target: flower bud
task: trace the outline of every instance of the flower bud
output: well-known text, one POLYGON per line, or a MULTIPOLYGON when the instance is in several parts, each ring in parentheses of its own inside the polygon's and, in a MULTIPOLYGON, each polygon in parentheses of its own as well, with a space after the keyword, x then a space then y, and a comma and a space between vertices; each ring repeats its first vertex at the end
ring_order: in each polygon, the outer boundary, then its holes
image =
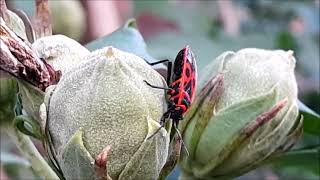
POLYGON ((183 153, 180 162, 183 171, 183 175, 179 179, 226 178, 241 175, 257 166, 264 160, 272 155, 286 150, 294 144, 299 136, 302 132, 302 119, 298 118, 297 93, 297 86, 294 74, 295 60, 292 51, 286 51, 279 50, 273 51, 249 48, 241 50, 237 52, 226 52, 219 56, 213 63, 208 66, 207 72, 203 77, 199 84, 204 86, 196 99, 182 124, 183 136, 187 147, 190 152, 190 157, 183 153))
POLYGON ((149 87, 143 80, 157 86, 165 86, 165 80, 142 59, 132 54, 124 52, 112 47, 108 47, 95 51, 86 57, 88 61, 64 75, 53 91, 46 95, 51 95, 46 106, 47 112, 47 128, 52 140, 52 152, 66 179, 89 179, 110 177, 114 179, 157 179, 162 168, 167 158, 169 145, 169 134, 165 129, 161 129, 153 138, 148 139, 159 127, 159 121, 165 110, 166 104, 164 91, 149 87))
MULTIPOLYGON (((66 73, 75 66, 79 65, 83 60, 84 62, 84 57, 90 53, 87 49, 74 40, 63 35, 54 35, 52 36, 47 36, 36 40, 32 45, 33 50, 35 51, 38 57, 45 59, 48 64, 52 67, 54 71, 60 71, 63 76, 66 73)), ((35 119, 39 119, 39 106, 43 103, 44 93, 43 91, 26 83, 19 82, 19 90, 21 94, 22 104, 28 115, 32 116, 35 119)))
POLYGON ((37 52, 38 57, 45 59, 47 63, 48 63, 56 70, 61 70, 62 75, 75 66, 79 65, 83 61, 85 61, 83 57, 87 56, 91 52, 84 47, 80 44, 74 40, 66 36, 62 35, 54 35, 52 36, 48 36, 38 39, 32 44, 32 48, 37 52))

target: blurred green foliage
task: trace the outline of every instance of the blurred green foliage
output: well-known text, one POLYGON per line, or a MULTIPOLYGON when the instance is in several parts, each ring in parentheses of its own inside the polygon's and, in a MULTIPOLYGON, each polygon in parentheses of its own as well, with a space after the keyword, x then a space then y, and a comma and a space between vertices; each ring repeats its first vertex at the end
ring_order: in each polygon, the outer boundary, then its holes
POLYGON ((296 52, 297 53, 299 49, 298 48, 297 42, 296 41, 294 37, 291 33, 287 31, 282 31, 284 32, 280 32, 277 34, 276 41, 277 42, 276 44, 277 48, 287 50, 292 50, 296 52))

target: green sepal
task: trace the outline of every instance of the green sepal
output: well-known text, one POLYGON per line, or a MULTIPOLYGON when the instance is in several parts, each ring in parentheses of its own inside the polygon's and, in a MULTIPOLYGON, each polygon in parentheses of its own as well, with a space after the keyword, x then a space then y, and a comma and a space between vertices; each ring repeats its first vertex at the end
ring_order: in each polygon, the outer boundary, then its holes
MULTIPOLYGON (((152 150, 150 149, 160 147, 165 147, 166 139, 166 138, 170 138, 169 136, 165 136, 161 133, 157 133, 154 137, 145 140, 126 165, 125 167, 119 176, 118 180, 137 179, 155 179, 159 178, 154 176, 158 174, 153 171, 159 172, 161 170, 162 166, 156 161, 148 161, 148 159, 155 159, 152 157, 167 157, 163 155, 164 151, 157 151, 156 150, 157 154, 154 154, 152 150), (163 145, 158 145, 160 143, 163 145), (148 167, 150 168, 145 168, 148 167)), ((168 133, 170 133, 171 124, 170 120, 166 125, 165 127, 168 133)), ((164 161, 163 159, 159 162, 164 161)), ((169 148, 164 148, 167 149, 169 148)))
POLYGON ((13 122, 14 126, 20 131, 25 134, 33 137, 40 140, 43 138, 43 134, 42 134, 40 126, 38 122, 31 117, 25 115, 21 115, 16 117, 15 118, 13 122))
POLYGON ((89 180, 96 179, 95 177, 94 164, 94 160, 84 145, 83 138, 83 133, 82 129, 78 129, 68 142, 66 145, 64 150, 62 154, 62 158, 61 169, 64 169, 63 173, 65 178, 68 179, 78 179, 89 180))
MULTIPOLYGON (((272 88, 271 90, 263 95, 256 97, 231 105, 231 106, 216 113, 214 115, 205 128, 200 131, 197 128, 198 122, 191 123, 188 128, 192 128, 193 130, 187 132, 194 132, 191 134, 184 134, 185 142, 190 142, 186 145, 190 152, 190 157, 183 156, 182 163, 184 169, 194 173, 198 177, 204 177, 206 176, 229 155, 234 146, 236 146, 242 142, 243 138, 239 135, 242 129, 259 115, 268 110, 276 103, 276 97, 277 95, 276 88, 272 88), (205 162, 196 162, 195 159, 199 159, 208 160, 205 162), (192 165, 193 169, 192 170, 190 164, 186 163, 197 163, 192 165), (207 156, 214 155, 211 158, 207 156), (208 157, 198 157, 200 156, 206 156, 208 157), (201 149, 196 148, 201 146, 201 149)), ((201 121, 201 117, 196 117, 197 121, 201 121)), ((197 114, 197 116, 201 116, 201 114, 197 114)))
POLYGON ((43 103, 44 99, 45 93, 36 87, 22 80, 19 80, 18 83, 19 88, 19 92, 21 95, 21 99, 23 108, 27 113, 30 116, 34 119, 38 121, 40 121, 39 112, 40 105, 43 103))
POLYGON ((302 125, 303 120, 298 118, 298 108, 294 105, 284 107, 285 113, 281 114, 280 112, 276 119, 281 119, 281 121, 272 120, 272 122, 266 126, 257 134, 253 135, 255 138, 244 139, 241 144, 238 145, 236 150, 224 160, 224 163, 220 166, 216 167, 214 171, 215 175, 228 174, 236 174, 240 172, 244 172, 248 171, 257 166, 267 158, 271 155, 276 152, 280 152, 282 148, 284 151, 290 147, 300 136, 302 132, 302 125))
MULTIPOLYGON (((245 166, 243 166, 243 168, 235 170, 229 173, 228 172, 228 176, 221 176, 221 178, 234 177, 236 177, 246 173, 247 172, 253 169, 255 169, 262 165, 260 164, 265 164, 268 162, 269 162, 277 157, 281 157, 288 149, 288 148, 292 147, 292 146, 302 134, 303 132, 303 116, 301 116, 297 121, 297 126, 293 128, 294 130, 289 134, 286 136, 288 137, 283 145, 279 146, 275 153, 273 150, 274 154, 271 155, 271 157, 268 157, 269 154, 266 154, 263 158, 262 156, 260 160, 256 155, 256 160, 253 161, 245 166)), ((262 154, 263 152, 259 153, 262 154)), ((219 168, 216 169, 219 170, 219 168)))

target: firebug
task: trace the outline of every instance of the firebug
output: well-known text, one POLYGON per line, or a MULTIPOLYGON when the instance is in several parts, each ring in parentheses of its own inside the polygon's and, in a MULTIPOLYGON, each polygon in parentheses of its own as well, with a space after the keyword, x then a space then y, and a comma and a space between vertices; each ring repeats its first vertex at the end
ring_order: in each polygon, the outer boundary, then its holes
POLYGON ((172 119, 173 121, 173 126, 178 133, 181 138, 181 136, 177 128, 180 120, 182 120, 185 113, 186 113, 194 99, 195 95, 197 79, 197 70, 195 57, 189 46, 187 46, 179 51, 173 63, 168 60, 164 60, 157 62, 148 64, 152 65, 159 64, 159 63, 168 62, 167 71, 167 81, 168 87, 160 87, 152 85, 145 81, 149 86, 153 88, 164 89, 167 95, 168 106, 167 110, 163 115, 160 121, 161 126, 153 135, 148 138, 150 138, 160 130, 164 125, 167 120, 172 119))

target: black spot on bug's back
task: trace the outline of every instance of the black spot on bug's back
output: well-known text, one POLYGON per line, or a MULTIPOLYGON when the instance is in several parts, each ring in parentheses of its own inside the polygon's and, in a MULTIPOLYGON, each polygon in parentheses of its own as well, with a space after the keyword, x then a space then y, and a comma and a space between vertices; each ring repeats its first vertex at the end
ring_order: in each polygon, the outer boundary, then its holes
POLYGON ((190 102, 186 97, 182 100, 182 104, 187 108, 190 106, 190 102))
POLYGON ((186 76, 189 77, 190 77, 190 69, 188 68, 186 68, 186 76))
POLYGON ((184 64, 184 51, 186 50, 182 49, 177 55, 175 61, 174 60, 173 70, 174 74, 173 77, 173 81, 174 81, 180 78, 182 73, 182 71, 184 64))

